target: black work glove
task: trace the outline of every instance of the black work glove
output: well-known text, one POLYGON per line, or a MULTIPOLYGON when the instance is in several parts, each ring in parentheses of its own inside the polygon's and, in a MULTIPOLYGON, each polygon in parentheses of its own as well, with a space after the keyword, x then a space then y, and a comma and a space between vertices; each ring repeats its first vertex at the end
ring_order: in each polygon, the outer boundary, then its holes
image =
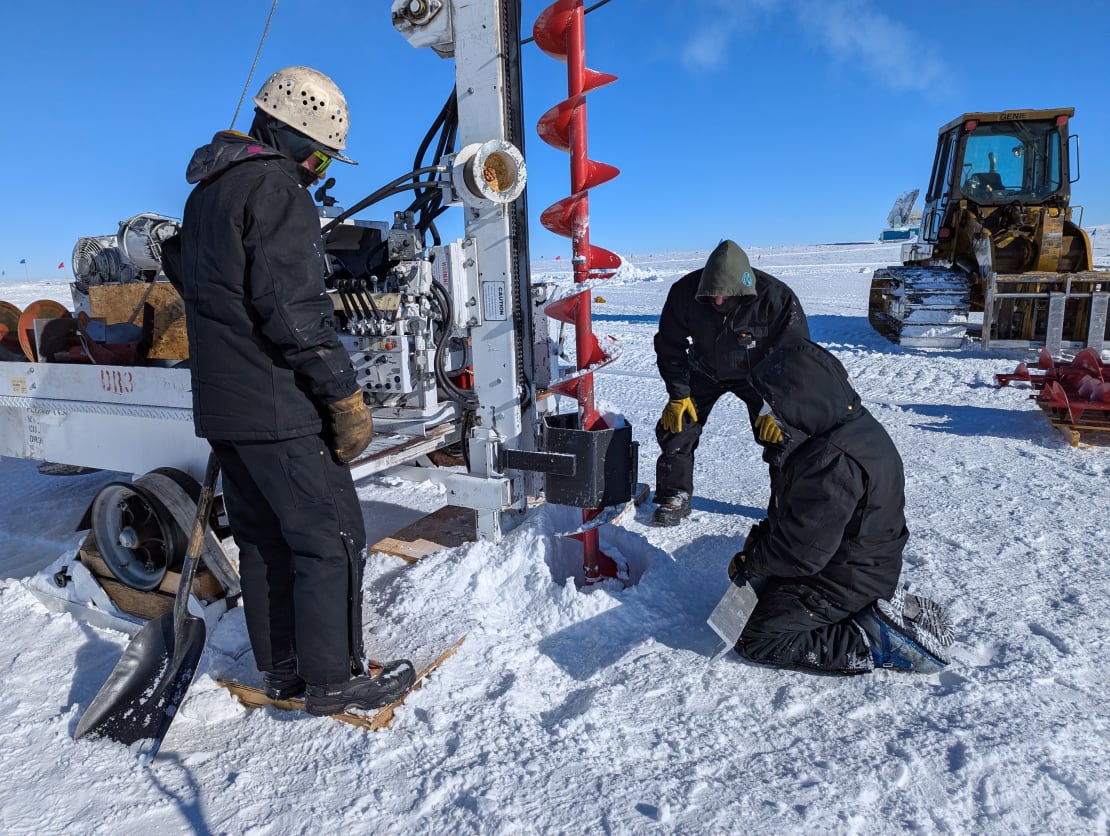
POLYGON ((727 570, 730 581, 735 582, 738 576, 745 581, 749 577, 746 570, 746 554, 742 551, 735 554, 730 563, 727 570))
POLYGON ((729 564, 728 571, 729 578, 734 581, 738 576, 746 580, 750 580, 757 575, 750 572, 746 562, 747 558, 746 552, 760 539, 765 535, 767 527, 767 520, 762 520, 751 528, 749 533, 745 540, 741 551, 736 553, 729 564))
POLYGON ((327 405, 329 424, 329 439, 331 448, 339 460, 345 463, 352 461, 366 449, 373 436, 373 420, 369 409, 364 402, 362 390, 358 389, 350 395, 340 400, 327 405))
POLYGON ((752 526, 745 540, 742 550, 745 552, 766 535, 768 524, 766 519, 752 526))

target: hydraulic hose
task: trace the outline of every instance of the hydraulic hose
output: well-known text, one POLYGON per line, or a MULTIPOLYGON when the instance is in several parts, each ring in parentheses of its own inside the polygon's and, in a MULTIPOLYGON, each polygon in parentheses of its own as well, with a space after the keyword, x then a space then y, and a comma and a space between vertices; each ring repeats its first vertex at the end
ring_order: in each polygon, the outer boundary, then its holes
POLYGON ((446 369, 446 352, 449 341, 453 319, 453 306, 449 293, 436 280, 431 283, 432 293, 443 316, 443 332, 436 344, 434 359, 434 371, 437 383, 451 399, 467 408, 472 408, 478 405, 476 396, 458 386, 448 377, 446 369))
POLYGON ((428 173, 443 173, 446 169, 442 166, 429 166, 422 169, 418 169, 396 178, 369 195, 331 220, 321 230, 321 234, 326 238, 331 231, 343 221, 381 200, 405 191, 420 190, 428 185, 419 181, 405 183, 415 177, 428 173))

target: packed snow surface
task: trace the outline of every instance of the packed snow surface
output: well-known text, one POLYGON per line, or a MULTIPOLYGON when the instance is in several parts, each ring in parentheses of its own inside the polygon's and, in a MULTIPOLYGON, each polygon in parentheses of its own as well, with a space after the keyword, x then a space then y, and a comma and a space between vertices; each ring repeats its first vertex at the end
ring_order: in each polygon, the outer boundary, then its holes
MULTIPOLYGON (((738 400, 719 402, 698 450, 692 517, 676 529, 653 528, 650 502, 602 530, 603 548, 630 568, 634 583, 582 590, 571 580, 581 565, 573 542, 556 536, 577 524, 575 512, 541 507, 499 544, 479 543, 440 552, 412 566, 382 553, 371 554, 365 591, 367 647, 378 658, 409 656, 420 666, 464 634, 464 646, 399 710, 390 729, 371 734, 322 717, 243 708, 215 682, 223 676, 258 683, 239 608, 227 613, 209 638, 199 674, 153 763, 112 742, 71 739, 76 725, 129 639, 46 610, 24 582, 75 548, 75 524, 98 488, 121 475, 42 476, 33 461, 0 461, 0 633, 5 637, 0 662, 0 830, 6 833, 683 833, 1107 832, 1110 827, 1110 589, 1108 585, 1110 447, 1070 448, 1021 388, 994 385, 1024 354, 981 351, 976 344, 948 353, 892 346, 869 327, 865 312, 871 271, 898 261, 899 244, 858 244, 748 248, 755 265, 782 278, 801 296, 814 336, 842 359, 866 405, 887 428, 906 462, 908 527, 904 581, 950 607, 959 632, 950 667, 934 676, 878 672, 854 678, 821 677, 756 667, 721 649, 705 619, 727 587, 726 565, 768 502, 767 476, 738 400)), ((703 252, 631 255, 615 277, 595 287, 594 330, 620 340, 620 359, 596 373, 598 398, 630 421, 640 445, 640 479, 654 481, 655 423, 667 396, 655 370, 652 339, 668 286, 705 260, 703 252)), ((359 483, 371 543, 447 502, 439 489, 382 477, 359 483)), ((21 307, 44 296, 70 302, 65 283, 0 284, 0 296, 21 307)), ((535 263, 533 275, 569 285, 567 260, 535 263)), ((1110 263, 1110 226, 1094 234, 1101 264, 1110 263)))

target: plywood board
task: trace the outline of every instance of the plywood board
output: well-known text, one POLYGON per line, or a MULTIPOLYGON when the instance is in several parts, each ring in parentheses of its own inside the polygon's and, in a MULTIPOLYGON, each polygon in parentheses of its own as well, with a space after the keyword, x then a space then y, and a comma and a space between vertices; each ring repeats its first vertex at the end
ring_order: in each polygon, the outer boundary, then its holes
POLYGON ((432 553, 476 540, 475 510, 458 506, 448 505, 423 517, 392 535, 381 539, 371 547, 371 552, 383 552, 413 563, 432 553))
POLYGON ((160 360, 179 360, 189 358, 188 341, 185 323, 184 301, 169 282, 154 282, 153 284, 141 283, 93 285, 89 288, 91 315, 96 318, 103 318, 109 325, 123 323, 142 324, 142 307, 144 300, 154 308, 152 345, 147 357, 160 360))
POLYGON ((175 600, 174 596, 154 591, 145 592, 133 589, 119 582, 103 577, 98 577, 97 580, 105 592, 120 609, 132 615, 149 620, 173 611, 175 600))

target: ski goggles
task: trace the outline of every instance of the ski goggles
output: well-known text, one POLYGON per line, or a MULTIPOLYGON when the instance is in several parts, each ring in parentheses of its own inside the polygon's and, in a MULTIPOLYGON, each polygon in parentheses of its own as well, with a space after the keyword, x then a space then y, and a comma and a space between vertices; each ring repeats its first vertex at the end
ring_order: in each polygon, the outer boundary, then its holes
POLYGON ((311 159, 315 161, 316 165, 311 170, 318 175, 322 175, 327 170, 331 163, 333 158, 320 150, 314 150, 311 155, 311 159))

